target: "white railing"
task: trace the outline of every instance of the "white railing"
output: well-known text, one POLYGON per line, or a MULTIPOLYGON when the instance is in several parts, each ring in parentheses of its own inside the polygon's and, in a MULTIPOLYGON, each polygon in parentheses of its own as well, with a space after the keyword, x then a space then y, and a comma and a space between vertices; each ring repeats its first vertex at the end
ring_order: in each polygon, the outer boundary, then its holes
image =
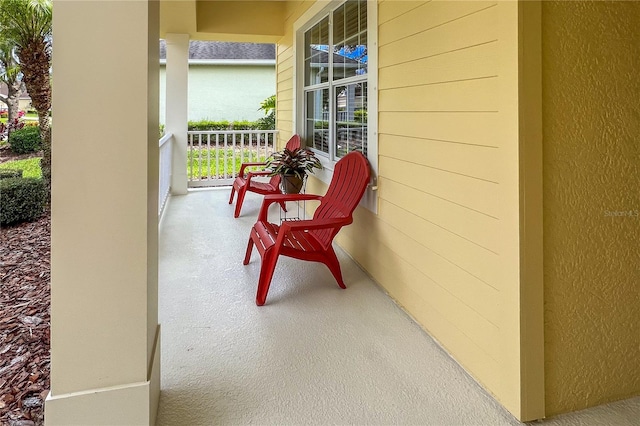
POLYGON ((188 131, 187 163, 188 187, 216 186, 231 185, 240 168, 242 162, 256 162, 263 161, 273 152, 275 144, 276 130, 235 130, 231 131, 188 131))
MULTIPOLYGON (((348 111, 341 111, 336 113, 335 112, 336 120, 339 121, 347 121, 350 119, 348 111)), ((323 112, 322 115, 322 120, 327 121, 329 120, 329 112, 323 112)), ((353 120, 353 117, 350 118, 353 120)))
POLYGON ((158 215, 161 216, 170 192, 172 161, 172 147, 173 135, 170 133, 164 135, 159 141, 159 192, 158 215))

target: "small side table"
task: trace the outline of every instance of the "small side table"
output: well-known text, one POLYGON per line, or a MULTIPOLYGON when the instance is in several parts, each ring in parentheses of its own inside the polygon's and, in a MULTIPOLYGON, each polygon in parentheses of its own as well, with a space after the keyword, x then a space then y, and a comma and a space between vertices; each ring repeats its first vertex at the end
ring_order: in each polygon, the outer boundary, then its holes
MULTIPOLYGON (((291 221, 306 220, 306 200, 302 201, 290 201, 285 203, 287 207, 287 211, 286 212, 279 208, 280 216, 280 224, 284 221, 291 221)), ((302 194, 306 193, 306 189, 307 175, 305 175, 303 180, 302 187, 299 193, 302 194)))

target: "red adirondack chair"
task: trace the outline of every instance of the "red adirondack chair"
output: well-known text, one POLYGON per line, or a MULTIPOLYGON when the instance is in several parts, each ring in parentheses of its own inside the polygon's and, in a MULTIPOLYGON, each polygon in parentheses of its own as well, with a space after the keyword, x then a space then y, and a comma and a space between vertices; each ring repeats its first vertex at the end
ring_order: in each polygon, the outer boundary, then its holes
MULTIPOLYGON (((273 176, 268 182, 261 182, 251 179, 257 176, 268 176, 271 172, 267 170, 259 171, 252 171, 245 174, 245 168, 252 166, 265 166, 266 162, 252 162, 248 163, 242 163, 239 173, 233 184, 228 204, 232 204, 235 192, 238 192, 234 214, 235 218, 239 217, 243 202, 247 191, 249 191, 264 195, 271 194, 280 194, 280 175, 273 176)), ((299 135, 295 134, 289 140, 286 145, 286 149, 293 150, 299 148, 301 144, 299 135)), ((281 207, 286 211, 284 203, 281 203, 281 207)))
POLYGON ((324 196, 308 194, 285 194, 265 196, 257 221, 251 231, 244 261, 245 266, 249 263, 254 244, 260 254, 262 263, 259 278, 256 300, 256 304, 262 306, 265 302, 278 257, 282 255, 304 260, 322 262, 327 266, 342 289, 346 288, 342 276, 340 266, 332 245, 333 238, 343 226, 353 223, 352 214, 363 195, 370 178, 370 170, 366 158, 359 152, 351 152, 337 162, 328 190, 324 196), (267 221, 268 206, 274 202, 319 200, 320 204, 311 220, 285 221, 279 226, 267 221))

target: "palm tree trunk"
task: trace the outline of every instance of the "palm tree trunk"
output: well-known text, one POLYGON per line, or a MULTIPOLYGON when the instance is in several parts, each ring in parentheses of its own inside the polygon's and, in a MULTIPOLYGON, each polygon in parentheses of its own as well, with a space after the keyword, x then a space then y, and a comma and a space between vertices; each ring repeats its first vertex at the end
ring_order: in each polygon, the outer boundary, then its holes
POLYGON ((7 84, 8 90, 7 98, 6 102, 8 110, 8 118, 7 123, 13 123, 14 119, 18 118, 19 106, 19 98, 22 85, 22 81, 13 81, 12 84, 7 84))
POLYGON ((39 123, 42 143, 43 157, 41 160, 41 167, 43 179, 47 187, 47 191, 49 195, 48 201, 50 202, 51 182, 51 129, 50 125, 49 110, 45 111, 38 111, 39 123))
POLYGON ((40 130, 43 149, 43 158, 41 163, 43 178, 48 189, 48 200, 50 200, 51 176, 51 136, 49 116, 49 111, 51 107, 51 87, 49 74, 50 58, 45 41, 38 39, 31 42, 21 48, 18 52, 19 57, 26 87, 32 101, 32 104, 38 113, 40 130))

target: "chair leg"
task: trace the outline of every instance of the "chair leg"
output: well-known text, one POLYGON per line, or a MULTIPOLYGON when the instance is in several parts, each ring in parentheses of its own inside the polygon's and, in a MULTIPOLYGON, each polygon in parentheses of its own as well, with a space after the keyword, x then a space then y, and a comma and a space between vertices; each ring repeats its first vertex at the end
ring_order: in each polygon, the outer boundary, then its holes
POLYGON ((346 285, 344 283, 341 271, 341 268, 333 247, 329 247, 329 249, 325 253, 325 258, 323 262, 329 269, 333 275, 336 280, 338 284, 342 289, 346 289, 346 285))
POLYGON ((278 251, 267 250, 262 257, 262 261, 256 298, 256 305, 261 306, 265 304, 266 299, 275 268, 279 255, 278 251))
POLYGON ((253 240, 250 236, 248 243, 246 253, 243 262, 244 265, 248 265, 250 260, 251 255, 254 244, 253 240))
POLYGON ((238 193, 234 215, 234 218, 238 218, 240 214, 243 202, 245 197, 246 191, 246 185, 238 189, 238 193))
POLYGON ((283 201, 279 202, 279 203, 281 207, 284 212, 287 212, 286 203, 283 201))
POLYGON ((232 204, 236 189, 235 185, 233 185, 231 191, 230 197, 229 200, 229 204, 232 204))

